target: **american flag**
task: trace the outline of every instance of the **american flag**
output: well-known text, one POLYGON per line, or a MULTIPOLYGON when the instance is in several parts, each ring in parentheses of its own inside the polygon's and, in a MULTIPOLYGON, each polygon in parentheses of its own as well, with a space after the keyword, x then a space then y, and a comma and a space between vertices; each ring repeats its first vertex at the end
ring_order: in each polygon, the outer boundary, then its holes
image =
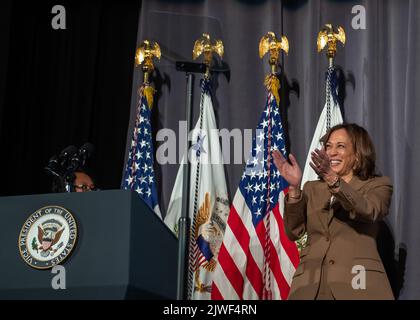
POLYGON ((161 214, 159 209, 154 170, 153 165, 154 158, 151 122, 151 107, 152 102, 149 103, 147 97, 153 97, 154 88, 144 84, 139 91, 141 92, 136 112, 136 118, 132 136, 130 148, 122 185, 122 189, 129 189, 135 191, 157 215, 161 218, 161 214))
POLYGON ((286 156, 285 139, 277 101, 269 90, 265 108, 253 139, 251 155, 248 161, 230 210, 223 241, 218 257, 218 265, 216 269, 212 289, 212 299, 287 299, 289 292, 292 278, 299 262, 299 256, 296 244, 288 239, 284 229, 283 218, 284 198, 289 185, 276 168, 272 159, 272 151, 278 149, 286 156))

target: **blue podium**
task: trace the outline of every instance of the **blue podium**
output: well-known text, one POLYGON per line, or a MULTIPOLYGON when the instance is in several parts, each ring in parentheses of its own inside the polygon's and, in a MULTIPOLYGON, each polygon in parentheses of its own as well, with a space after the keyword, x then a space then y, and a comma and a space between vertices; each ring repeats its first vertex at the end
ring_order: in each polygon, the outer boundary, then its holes
POLYGON ((0 209, 1 225, 0 240, 1 245, 0 256, 0 299, 176 299, 178 241, 174 235, 146 204, 134 192, 122 190, 112 190, 95 192, 51 194, 5 197, 0 198, 0 209), (18 241, 19 235, 26 220, 36 211, 47 206, 57 206, 67 209, 73 216, 78 226, 78 235, 73 251, 62 264, 65 271, 65 289, 54 289, 52 283, 55 276, 51 269, 39 270, 28 265, 21 256, 18 241))

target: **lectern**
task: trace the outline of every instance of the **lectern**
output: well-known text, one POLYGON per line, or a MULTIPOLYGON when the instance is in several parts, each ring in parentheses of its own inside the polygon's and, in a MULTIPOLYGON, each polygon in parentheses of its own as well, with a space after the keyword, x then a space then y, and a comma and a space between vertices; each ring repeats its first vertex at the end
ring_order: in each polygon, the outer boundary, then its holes
POLYGON ((0 299, 176 299, 178 245, 176 237, 145 203, 133 191, 119 190, 94 192, 51 194, 5 197, 0 198, 0 299), (48 206, 59 206, 71 213, 77 223, 78 235, 73 251, 62 264, 65 271, 65 289, 54 289, 52 283, 55 276, 51 269, 39 270, 28 265, 21 256, 18 239, 25 221, 35 212, 48 206))

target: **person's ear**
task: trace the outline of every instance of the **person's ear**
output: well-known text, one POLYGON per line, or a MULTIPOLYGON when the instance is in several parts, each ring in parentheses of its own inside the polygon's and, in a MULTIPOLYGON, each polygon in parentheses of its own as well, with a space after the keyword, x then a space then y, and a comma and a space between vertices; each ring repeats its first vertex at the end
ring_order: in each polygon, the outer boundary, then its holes
POLYGON ((356 153, 355 156, 355 160, 353 166, 353 171, 354 171, 359 168, 360 163, 359 159, 360 157, 358 153, 356 153))

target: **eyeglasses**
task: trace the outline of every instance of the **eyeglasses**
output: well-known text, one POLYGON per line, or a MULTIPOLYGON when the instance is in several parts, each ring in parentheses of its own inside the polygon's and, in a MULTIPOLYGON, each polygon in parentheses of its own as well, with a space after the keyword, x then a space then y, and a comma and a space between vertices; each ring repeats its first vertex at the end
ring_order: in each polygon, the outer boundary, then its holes
POLYGON ((91 191, 96 191, 97 189, 95 185, 90 185, 82 184, 80 185, 74 185, 72 186, 76 189, 80 189, 84 192, 91 191))

